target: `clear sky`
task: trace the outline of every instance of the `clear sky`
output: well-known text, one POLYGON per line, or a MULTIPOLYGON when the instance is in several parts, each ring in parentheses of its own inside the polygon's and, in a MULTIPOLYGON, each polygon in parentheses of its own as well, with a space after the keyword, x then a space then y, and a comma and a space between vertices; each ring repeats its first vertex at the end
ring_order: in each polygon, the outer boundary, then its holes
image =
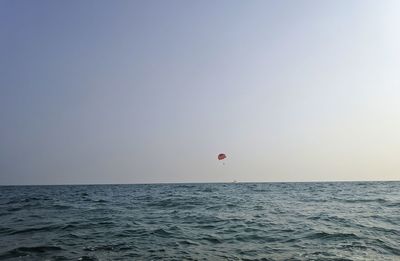
POLYGON ((146 183, 153 182, 290 181, 370 180, 400 180, 400 1, 231 1, 40 1, 2 0, 0 4, 0 184, 146 183), (227 153, 226 165, 221 165, 215 157, 221 152, 227 153))

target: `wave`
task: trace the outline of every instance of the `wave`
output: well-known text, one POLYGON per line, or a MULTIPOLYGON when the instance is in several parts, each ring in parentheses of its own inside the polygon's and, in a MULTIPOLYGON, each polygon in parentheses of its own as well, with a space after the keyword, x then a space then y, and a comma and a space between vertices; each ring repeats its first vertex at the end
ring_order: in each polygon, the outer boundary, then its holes
POLYGON ((202 205, 205 205, 206 203, 203 199, 199 199, 195 197, 190 197, 192 198, 185 198, 181 199, 177 198, 173 199, 165 199, 157 201, 149 202, 146 206, 153 207, 169 208, 186 209, 192 209, 202 205))
POLYGON ((203 240, 210 242, 214 244, 218 244, 223 243, 223 239, 222 241, 221 239, 214 236, 207 236, 200 239, 203 240))
POLYGON ((45 232, 49 232, 58 229, 62 228, 61 225, 51 225, 47 226, 39 227, 26 228, 17 230, 13 230, 8 233, 10 235, 25 234, 30 233, 45 232))
POLYGON ((3 259, 10 258, 28 256, 31 254, 35 254, 40 253, 40 254, 57 251, 61 251, 64 249, 62 248, 57 246, 53 246, 41 245, 43 246, 23 247, 18 247, 0 254, 0 258, 5 258, 3 259))
POLYGON ((73 206, 67 205, 57 204, 55 205, 54 205, 50 208, 53 208, 57 210, 64 210, 73 208, 73 206))
POLYGON ((382 198, 369 199, 369 198, 356 199, 344 198, 335 198, 335 197, 331 199, 337 201, 338 201, 346 203, 369 203, 374 202, 383 204, 385 203, 389 203, 391 202, 387 200, 382 198))
POLYGON ((28 198, 15 198, 9 199, 9 201, 4 205, 10 205, 14 204, 27 203, 35 202, 39 201, 39 202, 52 200, 51 198, 45 197, 32 197, 28 198))
POLYGON ((83 248, 83 250, 88 251, 108 251, 119 250, 122 246, 125 250, 129 249, 133 249, 129 247, 124 247, 127 245, 123 243, 121 243, 119 244, 102 245, 96 246, 88 246, 83 248))
POLYGON ((162 229, 154 229, 156 230, 152 231, 152 234, 163 237, 168 237, 173 235, 173 233, 166 231, 168 230, 162 229))
POLYGON ((390 207, 396 207, 394 208, 400 207, 400 202, 395 202, 389 201, 391 202, 387 202, 385 205, 385 206, 390 207))
POLYGON ((95 261, 100 260, 94 256, 81 256, 79 259, 78 257, 78 261, 95 261))
POLYGON ((359 237, 353 233, 336 233, 318 232, 314 232, 309 234, 302 238, 317 240, 323 239, 324 240, 358 240, 361 238, 359 237))
POLYGON ((178 244, 186 246, 188 245, 192 245, 196 246, 200 244, 196 242, 188 239, 184 240, 178 241, 178 244))

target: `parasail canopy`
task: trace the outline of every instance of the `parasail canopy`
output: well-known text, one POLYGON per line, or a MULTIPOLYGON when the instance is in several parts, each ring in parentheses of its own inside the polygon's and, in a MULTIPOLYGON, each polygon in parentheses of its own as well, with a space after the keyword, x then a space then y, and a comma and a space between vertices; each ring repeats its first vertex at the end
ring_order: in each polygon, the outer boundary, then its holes
POLYGON ((222 160, 226 158, 226 155, 224 153, 220 153, 218 156, 218 160, 222 160))

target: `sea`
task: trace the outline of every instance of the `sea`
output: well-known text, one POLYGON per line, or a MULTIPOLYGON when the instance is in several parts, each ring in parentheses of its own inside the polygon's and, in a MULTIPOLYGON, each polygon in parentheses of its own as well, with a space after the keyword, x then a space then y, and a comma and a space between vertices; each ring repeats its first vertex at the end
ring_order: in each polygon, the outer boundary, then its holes
POLYGON ((324 183, 237 183, 106 185, 17 186, 0 186, 0 260, 400 260, 400 182, 330 182, 324 183))

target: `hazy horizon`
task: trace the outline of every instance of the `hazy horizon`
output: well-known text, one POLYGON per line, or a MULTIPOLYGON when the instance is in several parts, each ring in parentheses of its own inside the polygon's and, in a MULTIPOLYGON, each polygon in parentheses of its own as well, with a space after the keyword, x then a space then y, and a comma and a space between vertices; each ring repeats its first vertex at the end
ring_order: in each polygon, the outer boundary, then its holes
POLYGON ((314 181, 251 181, 241 181, 233 180, 235 181, 209 182, 159 182, 137 183, 79 183, 41 184, 0 184, 0 186, 7 187, 31 187, 50 186, 116 186, 123 185, 121 186, 130 185, 190 185, 213 184, 280 184, 301 183, 299 184, 306 183, 304 184, 311 183, 321 184, 330 183, 396 183, 400 182, 400 180, 338 180, 314 181))
POLYGON ((400 1, 166 1, 6 1, 0 3, 0 185, 91 184, 225 182, 291 182, 400 180, 400 30, 400 1), (218 152, 228 156, 224 166, 217 160, 218 152))

